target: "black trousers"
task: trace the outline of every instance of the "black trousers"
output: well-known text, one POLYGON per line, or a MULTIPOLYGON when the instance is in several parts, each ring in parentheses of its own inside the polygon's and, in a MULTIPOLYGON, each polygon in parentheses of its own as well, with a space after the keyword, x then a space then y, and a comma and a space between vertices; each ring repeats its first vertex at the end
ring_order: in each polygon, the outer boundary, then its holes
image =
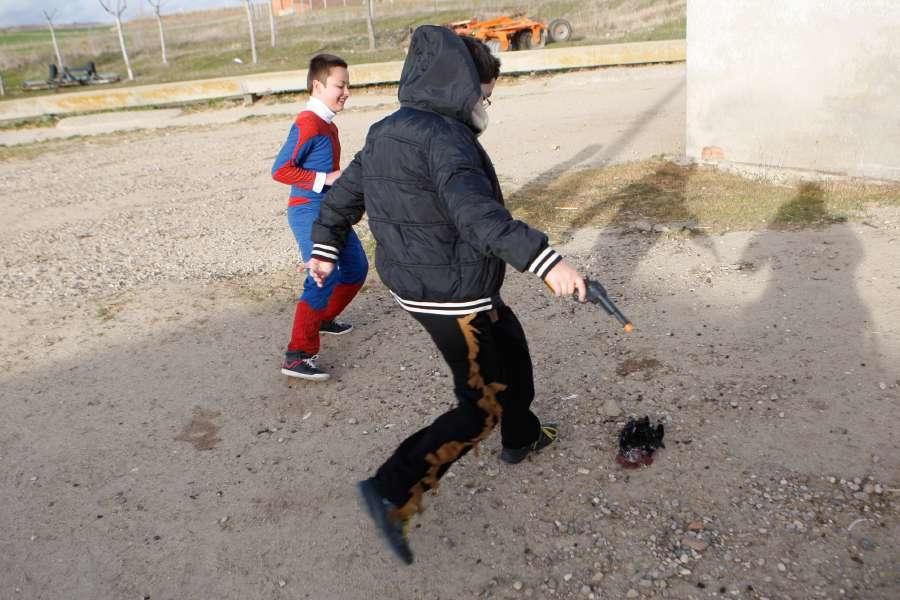
POLYGON ((493 310, 459 316, 411 313, 431 336, 452 372, 457 405, 430 424, 406 439, 376 473, 375 484, 381 494, 397 506, 394 517, 400 519, 419 511, 423 494, 430 489, 436 488, 441 477, 452 464, 489 435, 496 425, 500 424, 503 447, 522 448, 536 441, 540 432, 540 420, 529 410, 534 397, 532 364, 524 331, 510 307, 502 306, 493 310))

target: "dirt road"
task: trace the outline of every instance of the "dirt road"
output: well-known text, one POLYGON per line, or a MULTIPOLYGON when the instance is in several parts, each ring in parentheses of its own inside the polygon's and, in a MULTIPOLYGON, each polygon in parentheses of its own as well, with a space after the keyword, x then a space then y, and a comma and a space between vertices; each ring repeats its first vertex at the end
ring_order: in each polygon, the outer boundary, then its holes
MULTIPOLYGON (((450 406, 449 377, 428 339, 374 278, 346 315, 357 327, 351 335, 325 341, 321 361, 335 376, 328 384, 289 382, 277 371, 297 287, 295 250, 284 220, 285 191, 267 176, 288 122, 256 119, 76 141, 56 152, 0 165, 2 275, 0 281, 0 598, 341 598, 894 598, 897 588, 897 406, 900 383, 900 275, 897 271, 900 213, 874 209, 866 222, 803 232, 741 232, 691 239, 582 229, 561 249, 581 267, 601 278, 638 327, 628 337, 595 308, 551 299, 533 277, 512 273, 504 292, 529 333, 537 376, 536 412, 562 422, 561 442, 515 468, 499 463, 496 436, 454 466, 410 533, 416 565, 404 568, 384 551, 357 507, 353 484, 371 472, 399 441, 450 406), (617 433, 629 413, 664 421, 667 447, 645 471, 623 471, 613 463, 617 433)), ((574 168, 682 151, 684 70, 678 66, 612 70, 521 80, 497 91, 485 142, 507 190, 574 168)), ((387 96, 339 117, 346 163, 359 146, 368 124, 392 108, 387 96)))

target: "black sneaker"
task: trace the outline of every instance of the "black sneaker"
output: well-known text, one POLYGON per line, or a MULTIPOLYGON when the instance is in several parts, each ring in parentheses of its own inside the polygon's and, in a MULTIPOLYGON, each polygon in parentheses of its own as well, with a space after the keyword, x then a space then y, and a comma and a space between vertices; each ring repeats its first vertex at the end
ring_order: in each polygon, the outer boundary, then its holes
POLYGON ((353 330, 353 325, 347 323, 343 323, 335 320, 336 321, 322 322, 318 330, 322 333, 333 335, 342 335, 348 333, 353 330))
POLYGON ((321 381, 329 379, 330 375, 318 368, 316 362, 319 355, 309 355, 303 352, 295 352, 287 351, 281 369, 282 374, 293 377, 310 380, 321 381))
POLYGON ((392 551, 405 563, 409 565, 413 563, 413 554, 407 540, 407 530, 410 518, 399 521, 394 521, 389 514, 395 509, 395 505, 381 495, 377 490, 372 478, 360 481, 357 485, 361 501, 374 523, 379 534, 388 547, 392 551))
POLYGON ((542 424, 538 439, 531 444, 520 448, 508 448, 504 447, 500 455, 500 459, 509 464, 515 464, 520 462, 525 459, 530 452, 536 452, 546 447, 556 440, 558 435, 558 425, 554 423, 542 424))

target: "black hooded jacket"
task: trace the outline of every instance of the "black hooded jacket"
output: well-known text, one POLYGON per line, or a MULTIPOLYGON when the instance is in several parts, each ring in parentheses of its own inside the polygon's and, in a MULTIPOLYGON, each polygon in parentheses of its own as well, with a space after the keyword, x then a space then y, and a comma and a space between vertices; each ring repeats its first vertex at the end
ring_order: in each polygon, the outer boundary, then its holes
POLYGON ((546 235, 511 217, 503 202, 499 183, 490 159, 478 141, 470 113, 482 95, 477 69, 464 43, 448 28, 424 25, 415 30, 401 76, 399 95, 401 108, 370 128, 364 146, 328 192, 312 230, 313 258, 335 262, 350 229, 366 213, 376 243, 376 267, 381 278, 403 307, 414 312, 458 315, 490 309, 498 300, 507 262, 519 271, 529 270, 543 277, 562 257, 549 246, 546 235))

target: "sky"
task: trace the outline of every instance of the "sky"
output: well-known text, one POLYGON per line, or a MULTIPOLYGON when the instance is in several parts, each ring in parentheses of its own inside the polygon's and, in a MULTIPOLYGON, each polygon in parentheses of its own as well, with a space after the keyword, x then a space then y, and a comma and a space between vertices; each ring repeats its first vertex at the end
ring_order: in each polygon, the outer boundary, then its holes
MULTIPOLYGON (((54 25, 62 25, 70 23, 112 22, 113 18, 102 9, 98 0, 0 0, 0 28, 24 25, 41 25, 46 23, 43 13, 45 11, 52 15, 55 9, 54 25)), ((162 14, 227 6, 234 6, 240 4, 240 0, 164 0, 162 6, 162 14)), ((145 0, 126 0, 127 9, 123 15, 124 19, 134 18, 140 15, 149 16, 153 14, 153 10, 145 0)), ((113 7, 121 0, 103 0, 106 5, 113 7)))

